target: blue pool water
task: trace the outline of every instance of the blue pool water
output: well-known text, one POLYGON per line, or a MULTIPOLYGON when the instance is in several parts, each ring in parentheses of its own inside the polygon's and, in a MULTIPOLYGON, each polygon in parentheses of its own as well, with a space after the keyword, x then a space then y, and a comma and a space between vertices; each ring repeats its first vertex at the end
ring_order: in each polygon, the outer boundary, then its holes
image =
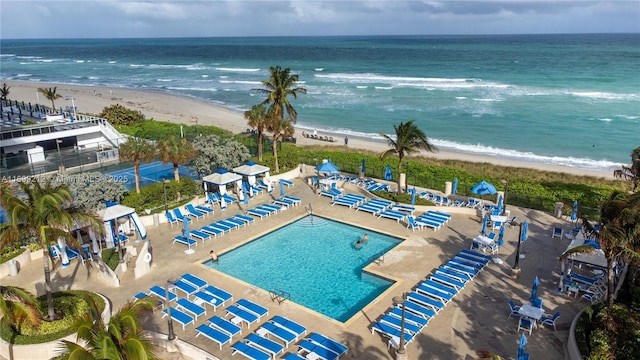
POLYGON ((221 255, 217 264, 207 261, 206 265, 268 291, 278 289, 290 293, 292 301, 317 312, 342 322, 346 321, 393 284, 391 281, 363 272, 362 268, 400 243, 400 239, 316 216, 307 216, 233 250, 221 255), (355 249, 354 244, 364 233, 368 233, 369 241, 359 250, 355 249))
MULTIPOLYGON (((140 165, 140 186, 143 187, 153 183, 164 181, 165 179, 172 180, 174 179, 173 168, 173 164, 167 163, 165 164, 160 161, 156 161, 154 162, 140 165)), ((124 182, 128 190, 135 189, 135 180, 134 167, 124 169, 108 173, 107 175, 112 177, 117 181, 124 182)), ((179 175, 182 177, 189 177, 195 180, 199 179, 197 172, 193 169, 180 165, 179 166, 179 175)))

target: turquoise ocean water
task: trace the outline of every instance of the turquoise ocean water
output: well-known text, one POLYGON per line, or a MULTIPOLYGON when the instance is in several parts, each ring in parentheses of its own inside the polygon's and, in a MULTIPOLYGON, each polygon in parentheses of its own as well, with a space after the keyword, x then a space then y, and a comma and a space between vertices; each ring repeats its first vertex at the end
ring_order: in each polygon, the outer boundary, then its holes
POLYGON ((277 65, 290 68, 300 79, 308 94, 299 96, 293 103, 299 113, 298 124, 301 128, 374 138, 381 132, 393 132, 392 125, 412 118, 442 150, 490 155, 511 159, 603 170, 610 170, 630 161, 630 150, 640 145, 640 34, 586 34, 580 35, 440 36, 228 38, 48 40, 0 40, 0 78, 5 79, 158 90, 201 99, 242 112, 260 102, 262 94, 250 91, 268 77, 268 67, 277 65))

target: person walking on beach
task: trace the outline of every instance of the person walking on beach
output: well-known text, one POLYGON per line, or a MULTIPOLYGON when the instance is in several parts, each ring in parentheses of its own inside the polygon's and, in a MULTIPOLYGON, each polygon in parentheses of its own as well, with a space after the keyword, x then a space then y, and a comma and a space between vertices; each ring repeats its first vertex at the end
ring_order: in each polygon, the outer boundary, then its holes
POLYGON ((345 136, 344 140, 344 144, 346 148, 348 145, 348 140, 349 142, 348 136, 345 136))

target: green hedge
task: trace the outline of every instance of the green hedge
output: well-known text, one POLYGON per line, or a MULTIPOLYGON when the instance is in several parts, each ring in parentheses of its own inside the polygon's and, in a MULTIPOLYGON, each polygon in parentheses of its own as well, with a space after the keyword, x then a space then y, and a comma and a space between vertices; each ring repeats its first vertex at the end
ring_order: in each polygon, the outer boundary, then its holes
POLYGON ((24 252, 26 248, 16 247, 5 247, 7 248, 3 248, 0 252, 0 264, 4 263, 18 256, 24 252))
POLYGON ((152 210, 152 213, 159 212, 163 212, 165 203, 164 190, 166 188, 168 208, 171 208, 190 201, 194 196, 203 194, 204 190, 200 184, 192 179, 187 177, 181 177, 179 182, 173 181, 166 183, 163 188, 163 182, 151 184, 142 188, 139 194, 134 191, 127 193, 121 202, 123 205, 135 208, 137 213, 144 214, 146 209, 152 210), (178 193, 180 194, 180 202, 177 201, 178 193))
MULTIPOLYGON (((42 320, 38 327, 28 324, 24 324, 18 333, 1 319, 0 321, 0 337, 9 343, 21 345, 45 343, 56 340, 69 335, 73 333, 72 325, 77 319, 88 316, 89 312, 89 306, 86 299, 88 296, 95 302, 101 312, 105 309, 104 299, 92 292, 77 290, 71 290, 53 293, 54 307, 57 315, 62 318, 51 322, 42 320)), ((47 305, 46 294, 37 299, 40 308, 46 314, 47 305)))
POLYGON ((162 121, 148 120, 144 120, 130 125, 119 125, 115 127, 118 131, 125 134, 152 140, 156 140, 165 139, 168 135, 181 136, 181 134, 190 139, 200 135, 205 136, 210 134, 214 134, 223 137, 227 137, 231 136, 231 132, 212 126, 205 126, 201 125, 197 126, 193 125, 183 125, 162 121), (181 125, 182 126, 182 134, 180 129, 181 125))

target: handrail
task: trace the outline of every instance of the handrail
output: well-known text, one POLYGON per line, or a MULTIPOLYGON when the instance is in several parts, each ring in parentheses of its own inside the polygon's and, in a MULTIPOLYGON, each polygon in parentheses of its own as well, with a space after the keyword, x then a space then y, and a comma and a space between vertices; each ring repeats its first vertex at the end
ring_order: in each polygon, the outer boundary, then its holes
POLYGON ((290 295, 289 293, 279 289, 274 289, 269 291, 270 296, 272 301, 278 301, 278 304, 280 304, 286 300, 290 300, 290 295))

